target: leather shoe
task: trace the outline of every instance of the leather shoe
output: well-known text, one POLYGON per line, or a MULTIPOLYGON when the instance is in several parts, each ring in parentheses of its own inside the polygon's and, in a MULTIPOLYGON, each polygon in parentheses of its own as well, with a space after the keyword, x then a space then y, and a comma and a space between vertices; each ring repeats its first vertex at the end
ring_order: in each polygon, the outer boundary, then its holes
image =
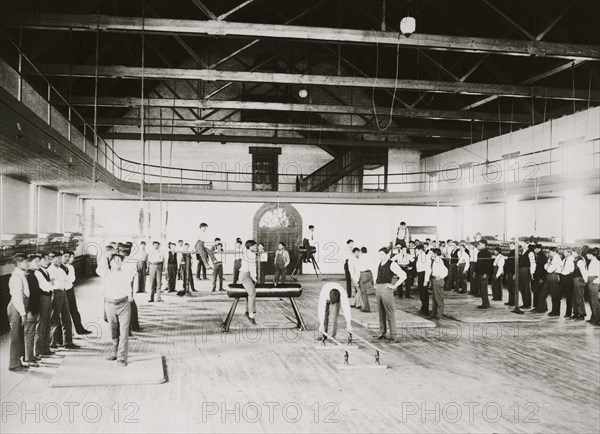
POLYGON ((63 347, 66 349, 77 349, 81 348, 80 346, 73 343, 69 343, 71 344, 67 344, 63 347))
POLYGON ((117 357, 113 355, 106 357, 106 360, 110 361, 114 361, 117 360, 117 357))
POLYGON ((9 371, 14 372, 26 372, 30 369, 26 366, 17 366, 19 367, 9 368, 9 371))

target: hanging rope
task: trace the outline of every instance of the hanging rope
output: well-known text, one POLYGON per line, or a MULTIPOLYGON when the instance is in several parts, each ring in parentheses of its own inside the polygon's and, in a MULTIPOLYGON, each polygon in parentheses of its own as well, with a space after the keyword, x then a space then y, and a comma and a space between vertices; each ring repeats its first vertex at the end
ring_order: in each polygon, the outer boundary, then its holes
POLYGON ((163 233, 164 239, 166 239, 167 233, 168 222, 169 212, 169 199, 171 179, 172 157, 173 144, 173 140, 175 117, 175 106, 177 90, 177 82, 175 82, 173 92, 173 99, 172 101, 173 105, 171 111, 172 115, 171 120, 171 136, 169 152, 169 167, 168 176, 169 182, 167 185, 167 192, 166 207, 164 228, 163 233))
POLYGON ((141 39, 142 37, 141 46, 141 97, 140 116, 141 136, 142 158, 141 167, 140 194, 139 232, 141 238, 144 234, 144 194, 145 172, 145 118, 144 83, 145 61, 145 11, 144 2, 142 2, 142 32, 141 39))
MULTIPOLYGON (((91 235, 94 236, 95 228, 95 206, 96 174, 96 168, 98 156, 98 142, 97 125, 98 103, 98 75, 99 53, 99 3, 97 3, 97 10, 95 52, 95 74, 94 78, 95 82, 94 93, 94 125, 93 129, 94 137, 94 149, 95 147, 92 169, 92 195, 91 218, 91 235)), ((84 133, 84 142, 87 141, 84 133)))
MULTIPOLYGON (((160 127, 159 128, 159 221, 160 228, 162 225, 163 212, 162 208, 162 170, 163 164, 162 159, 163 151, 162 153, 163 148, 162 135, 162 114, 163 108, 162 110, 162 106, 159 110, 160 127)), ((164 236, 161 230, 161 240, 164 236)))
POLYGON ((394 88, 392 96, 392 101, 390 106, 388 122, 386 126, 381 127, 376 109, 375 95, 375 91, 378 78, 379 64, 379 46, 377 32, 373 30, 376 40, 376 67, 374 83, 372 89, 372 104, 375 121, 377 126, 380 131, 384 131, 388 129, 391 125, 393 121, 393 110, 396 98, 398 78, 399 72, 399 56, 400 40, 401 32, 398 33, 398 38, 396 46, 396 64, 395 79, 394 88))

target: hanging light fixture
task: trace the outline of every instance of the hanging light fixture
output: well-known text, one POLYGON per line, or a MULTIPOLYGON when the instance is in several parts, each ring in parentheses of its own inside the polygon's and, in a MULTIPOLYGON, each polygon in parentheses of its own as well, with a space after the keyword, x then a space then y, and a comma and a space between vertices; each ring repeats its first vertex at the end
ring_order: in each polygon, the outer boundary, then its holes
POLYGON ((415 32, 416 28, 416 21, 415 17, 407 16, 403 18, 402 19, 400 23, 400 31, 404 36, 409 37, 415 32))

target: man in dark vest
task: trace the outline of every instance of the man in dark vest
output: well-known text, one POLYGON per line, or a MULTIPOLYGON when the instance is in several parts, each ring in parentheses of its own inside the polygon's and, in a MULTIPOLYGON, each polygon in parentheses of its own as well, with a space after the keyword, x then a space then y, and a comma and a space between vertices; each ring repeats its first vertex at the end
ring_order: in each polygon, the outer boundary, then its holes
POLYGON ((380 263, 377 270, 376 289, 376 301, 379 313, 380 329, 380 333, 377 337, 378 340, 385 339, 391 342, 396 342, 396 326, 393 291, 397 288, 406 280, 406 274, 396 262, 390 260, 389 250, 384 247, 379 250, 380 263), (394 276, 399 277, 395 284, 391 284, 394 276), (387 334, 389 326, 389 335, 387 334))
POLYGON ((168 245, 169 249, 168 253, 167 266, 168 291, 169 292, 175 292, 176 281, 177 277, 178 267, 177 255, 174 250, 175 250, 175 243, 170 242, 168 245))
POLYGON ((585 258, 582 255, 582 249, 578 247, 573 248, 574 255, 573 288, 573 315, 571 318, 575 320, 584 320, 586 316, 584 297, 586 282, 584 276, 587 277, 587 267, 585 258))
POLYGON ((526 251, 523 246, 518 249, 522 252, 519 256, 518 269, 519 288, 523 301, 523 305, 519 307, 526 309, 531 308, 532 301, 530 285, 534 275, 536 268, 535 254, 533 250, 534 244, 528 245, 526 251))
POLYGON ((533 277, 532 287, 533 297, 533 308, 530 312, 537 312, 540 301, 539 300, 547 273, 545 269, 545 266, 548 260, 546 254, 543 252, 542 245, 536 244, 534 248, 535 259, 536 263, 535 271, 533 277))
POLYGON ((28 299, 26 320, 24 326, 25 357, 24 359, 28 366, 39 366, 36 362, 40 359, 34 355, 34 345, 37 325, 39 320, 39 316, 41 299, 41 291, 35 272, 39 267, 40 256, 35 254, 28 255, 29 266, 25 276, 28 284, 30 294, 28 299))
POLYGON ((487 241, 484 239, 480 239, 477 244, 477 257, 476 268, 477 280, 479 283, 479 290, 482 301, 482 304, 477 308, 482 309, 486 309, 490 307, 488 292, 488 280, 493 272, 493 259, 491 254, 487 248, 487 241))
POLYGON ((515 255, 515 248, 516 248, 514 243, 510 243, 510 250, 505 262, 504 267, 504 272, 506 279, 509 296, 508 302, 504 305, 511 306, 515 306, 515 255))

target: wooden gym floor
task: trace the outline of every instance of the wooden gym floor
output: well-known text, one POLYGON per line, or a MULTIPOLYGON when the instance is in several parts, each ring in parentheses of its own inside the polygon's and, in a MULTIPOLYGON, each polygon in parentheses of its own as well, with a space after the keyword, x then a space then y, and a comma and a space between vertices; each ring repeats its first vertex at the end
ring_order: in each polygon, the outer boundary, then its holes
MULTIPOLYGON (((54 356, 27 373, 12 373, 7 370, 9 338, 5 333, 0 342, 0 395, 2 411, 1 432, 353 432, 504 432, 545 433, 558 432, 598 433, 600 429, 600 328, 565 319, 529 314, 517 322, 473 322, 471 313, 479 301, 471 296, 448 296, 448 304, 454 318, 466 318, 466 323, 445 317, 435 328, 408 324, 419 305, 418 299, 395 301, 407 326, 399 331, 399 343, 376 343, 384 352, 380 359, 389 369, 369 369, 375 365, 372 351, 362 345, 350 354, 350 365, 357 369, 337 369, 344 362, 341 350, 316 350, 316 305, 322 281, 312 276, 302 276, 304 292, 299 304, 309 331, 299 333, 289 319, 293 314, 288 301, 257 300, 259 328, 247 328, 242 301, 229 334, 221 333, 220 324, 231 304, 224 294, 211 294, 208 281, 195 282, 200 291, 188 299, 166 294, 164 303, 147 304, 148 294, 136 294, 142 329, 130 343, 130 353, 162 353, 167 382, 155 385, 51 388, 49 382, 64 356, 54 356)), ((72 352, 102 358, 109 353, 109 333, 102 319, 99 278, 77 282, 77 299, 84 323, 94 332, 88 339, 76 338, 83 350, 72 352)), ((494 301, 488 315, 506 321, 506 306, 494 301)), ((355 323, 355 334, 370 340, 375 331, 355 323)), ((359 322, 370 327, 377 322, 377 312, 359 322)), ((339 340, 345 340, 344 319, 340 318, 339 340)), ((327 276, 327 280, 341 280, 341 276, 327 276)), ((123 369, 136 369, 135 362, 123 369)))

